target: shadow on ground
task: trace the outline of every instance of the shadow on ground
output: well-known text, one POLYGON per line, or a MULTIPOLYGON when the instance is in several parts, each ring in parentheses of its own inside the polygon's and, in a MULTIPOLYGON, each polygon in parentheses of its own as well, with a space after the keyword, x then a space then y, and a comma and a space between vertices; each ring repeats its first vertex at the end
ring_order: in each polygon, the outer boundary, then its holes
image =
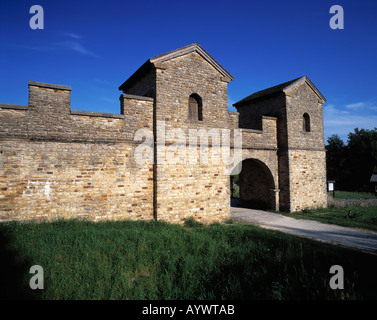
POLYGON ((249 200, 247 201, 235 198, 232 198, 231 201, 231 207, 237 207, 250 209, 261 210, 268 210, 270 209, 268 205, 263 201, 249 200))
POLYGON ((29 263, 28 259, 17 259, 17 252, 11 247, 12 239, 6 233, 2 232, 0 234, 0 300, 26 300, 33 299, 32 292, 27 281, 27 276, 29 273, 29 269, 32 263, 29 263), (19 260, 23 262, 18 262, 19 260))

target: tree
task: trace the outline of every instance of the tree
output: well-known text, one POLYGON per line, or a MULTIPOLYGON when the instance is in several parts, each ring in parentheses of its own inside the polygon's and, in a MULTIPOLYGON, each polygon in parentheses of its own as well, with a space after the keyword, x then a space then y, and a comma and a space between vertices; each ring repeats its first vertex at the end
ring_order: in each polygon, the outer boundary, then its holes
POLYGON ((348 150, 347 165, 351 173, 356 188, 361 191, 366 191, 369 187, 369 180, 373 172, 377 166, 377 127, 373 130, 360 129, 356 128, 353 133, 349 133, 348 138, 348 150))
POLYGON ((377 128, 370 130, 356 128, 353 132, 349 133, 346 146, 339 136, 335 134, 328 138, 326 148, 327 152, 326 156, 327 164, 327 176, 328 180, 336 180, 337 189, 355 191, 368 191, 372 186, 368 183, 373 172, 377 173, 377 128))
POLYGON ((327 169, 327 180, 335 180, 337 183, 337 188, 345 189, 346 185, 344 184, 346 175, 347 169, 345 165, 346 159, 345 155, 346 153, 346 147, 343 141, 337 134, 334 134, 328 138, 327 143, 326 149, 327 151, 326 155, 327 169))

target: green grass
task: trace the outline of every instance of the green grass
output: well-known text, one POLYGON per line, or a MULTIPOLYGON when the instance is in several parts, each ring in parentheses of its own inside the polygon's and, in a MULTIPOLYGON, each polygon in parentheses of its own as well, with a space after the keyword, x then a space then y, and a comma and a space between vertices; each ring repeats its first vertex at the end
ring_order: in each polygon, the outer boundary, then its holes
POLYGON ((325 223, 338 225, 346 227, 366 229, 368 230, 377 231, 377 207, 375 206, 366 207, 360 206, 349 206, 341 207, 329 206, 328 208, 308 209, 299 212, 289 213, 282 213, 282 214, 295 218, 314 220, 319 221, 325 223))
POLYGON ((338 199, 377 199, 377 197, 372 193, 362 192, 358 192, 340 191, 335 191, 335 198, 338 199))
POLYGON ((190 220, 185 227, 159 222, 126 221, 120 222, 91 222, 70 220, 46 223, 0 223, 0 247, 1 263, 0 276, 1 298, 54 299, 243 299, 377 299, 377 293, 377 257, 350 250, 317 243, 285 234, 248 225, 230 224, 205 226, 190 220), (329 268, 334 264, 343 266, 345 274, 345 290, 332 290, 329 286, 329 268), (44 289, 32 291, 29 287, 31 265, 41 265, 44 269, 44 289))

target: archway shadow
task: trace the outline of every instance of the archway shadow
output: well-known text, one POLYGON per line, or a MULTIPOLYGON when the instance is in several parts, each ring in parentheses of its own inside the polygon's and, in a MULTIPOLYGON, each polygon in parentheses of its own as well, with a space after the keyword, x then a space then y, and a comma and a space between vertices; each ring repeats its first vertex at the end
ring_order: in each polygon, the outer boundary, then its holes
POLYGON ((263 210, 267 210, 271 209, 271 206, 267 203, 263 201, 259 200, 240 200, 238 204, 239 207, 251 209, 263 210))
POLYGON ((268 204, 262 201, 246 201, 241 199, 235 198, 231 198, 231 202, 230 203, 231 207, 236 207, 261 210, 266 210, 270 209, 268 204))
POLYGON ((240 199, 236 198, 232 198, 231 197, 230 202, 231 207, 239 207, 239 203, 240 199))
POLYGON ((275 184, 273 176, 267 165, 258 159, 249 158, 242 161, 242 169, 236 177, 231 176, 230 180, 231 192, 231 207, 240 207, 261 210, 274 210, 276 207, 276 195, 272 192, 275 192, 275 184), (236 179, 237 183, 233 183, 234 179, 236 179))

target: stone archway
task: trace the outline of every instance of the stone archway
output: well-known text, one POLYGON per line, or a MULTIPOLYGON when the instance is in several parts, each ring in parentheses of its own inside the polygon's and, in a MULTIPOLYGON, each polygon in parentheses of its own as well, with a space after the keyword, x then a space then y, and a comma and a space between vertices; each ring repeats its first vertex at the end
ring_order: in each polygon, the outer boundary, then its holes
POLYGON ((277 202, 275 184, 273 176, 269 168, 262 161, 255 159, 249 159, 242 160, 242 169, 239 176, 239 206, 257 209, 268 210, 277 210, 276 204, 277 202))

